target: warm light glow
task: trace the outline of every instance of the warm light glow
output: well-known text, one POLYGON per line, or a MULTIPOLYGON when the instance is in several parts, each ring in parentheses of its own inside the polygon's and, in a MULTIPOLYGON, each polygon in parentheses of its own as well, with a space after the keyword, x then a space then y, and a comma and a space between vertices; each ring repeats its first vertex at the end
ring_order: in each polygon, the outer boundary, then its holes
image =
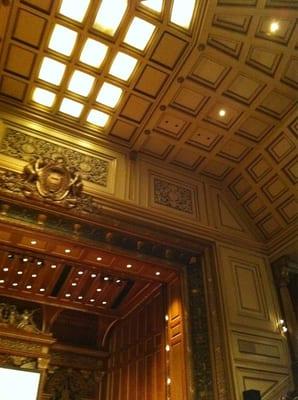
POLYGON ((161 12, 163 3, 163 0, 142 0, 141 3, 141 5, 145 7, 153 10, 157 12, 161 12))
POLYGON ((6 267, 4 267, 3 270, 5 272, 7 272, 9 269, 6 267))
POLYGON ((105 276, 107 277, 104 277, 104 280, 107 281, 109 280, 109 277, 105 276))
POLYGON ((72 284, 73 287, 76 287, 77 285, 76 281, 75 283, 74 281, 72 284))
MULTIPOLYGON (((60 106, 60 108, 59 110, 64 113, 70 115, 74 117, 79 117, 81 113, 83 108, 83 104, 77 102, 67 98, 64 98, 60 106)), ((70 253, 70 249, 65 249, 65 253, 70 253)))
POLYGON ((96 99, 97 102, 105 105, 109 107, 115 107, 117 104, 120 98, 123 91, 121 88, 106 82, 104 82, 100 90, 96 99))
POLYGON ((44 57, 41 66, 38 77, 40 79, 53 84, 56 85, 60 85, 62 79, 65 71, 66 65, 53 59, 46 57, 44 57))
POLYGON ((126 267, 128 268, 132 268, 132 265, 131 264, 127 264, 126 267))
POLYGON ((121 281, 122 280, 118 279, 117 278, 116 283, 121 283, 121 281))
POLYGON ((155 29, 154 25, 144 20, 137 17, 134 17, 134 18, 128 30, 124 39, 124 42, 140 50, 144 50, 152 35, 155 29))
POLYGON ((223 109, 221 109, 218 114, 219 114, 220 117, 224 117, 226 115, 226 111, 223 109))
POLYGON ((78 275, 82 275, 83 273, 83 271, 78 271, 78 275))
POLYGON ((0 284, 6 283, 5 282, 2 278, 0 281, 0 284))
POLYGON ((121 22, 125 12, 127 8, 127 0, 102 0, 100 7, 96 16, 95 21, 93 25, 94 28, 108 35, 113 36, 117 30, 121 22))
POLYGON ((36 264, 39 266, 43 264, 43 262, 39 260, 38 260, 36 264))
POLYGON ((108 47, 108 46, 102 43, 90 38, 89 37, 86 41, 81 53, 80 57, 80 61, 86 64, 96 68, 99 68, 103 61, 107 53, 108 47))
MULTIPOLYGON (((56 98, 56 94, 50 91, 40 88, 36 87, 34 90, 32 98, 35 102, 45 106, 50 107, 53 105, 56 98)), ((35 244, 38 242, 34 241, 31 241, 31 244, 35 244)))
POLYGON ((60 7, 59 12, 61 14, 73 20, 80 22, 82 22, 85 16, 88 7, 90 2, 90 0, 63 0, 60 7))
POLYGON ((87 121, 91 123, 100 127, 104 127, 105 126, 109 119, 109 115, 103 112, 93 109, 89 112, 87 119, 87 121))
POLYGON ((158 276, 160 275, 160 272, 158 271, 154 274, 158 276))
POLYGON ((74 48, 78 33, 77 32, 58 24, 56 24, 52 33, 48 47, 52 50, 64 55, 69 56, 70 56, 74 48))
POLYGON ((279 23, 275 21, 271 23, 270 26, 270 32, 273 33, 277 32, 279 29, 279 23))
POLYGON ((96 290, 97 292, 101 292, 103 290, 101 288, 97 288, 96 290))
POLYGON ((31 285, 27 285, 26 288, 27 289, 31 289, 33 287, 31 285))
POLYGON ((70 297, 72 295, 70 293, 66 293, 65 296, 66 297, 70 297))
POLYGON ((91 278, 95 278, 97 275, 94 273, 92 273, 91 276, 91 278))
POLYGON ((99 256, 95 259, 98 261, 101 261, 102 259, 103 258, 99 256))
POLYGON ((83 299, 83 296, 78 296, 79 301, 80 300, 83 299))
POLYGON ((31 275, 34 279, 35 278, 37 277, 37 273, 36 275, 35 273, 31 275))
POLYGON ((90 298, 90 302, 95 302, 95 299, 92 298, 91 300, 90 298))
POLYGON ((40 292, 45 292, 45 288, 40 288, 40 292))
POLYGON ((55 269, 57 266, 54 264, 52 264, 51 267, 53 269, 55 269))
POLYGON ((126 81, 127 80, 128 80, 134 70, 138 60, 122 52, 118 52, 111 66, 109 73, 114 76, 126 81))
POLYGON ((12 282, 12 286, 16 287, 17 285, 18 287, 18 283, 14 282, 13 284, 12 282))
POLYGON ((106 301, 102 301, 102 304, 105 305, 108 303, 106 301))
POLYGON ((172 9, 171 18, 170 18, 173 23, 187 29, 189 28, 191 22, 195 4, 195 0, 174 0, 172 9))
POLYGON ((23 273, 23 271, 17 271, 18 276, 19 275, 22 275, 23 273))
POLYGON ((1 400, 15 400, 19 399, 24 400, 36 400, 37 398, 40 376, 40 372, 22 370, 20 369, 12 369, 0 367, 0 396, 1 400))
POLYGON ((286 326, 283 326, 282 329, 282 330, 285 334, 288 330, 286 326))
POLYGON ((36 245, 37 243, 37 241, 35 240, 31 240, 31 242, 29 242, 33 245, 36 245))
POLYGON ((28 262, 29 259, 26 257, 25 257, 21 260, 24 262, 28 262))
POLYGON ((72 76, 68 85, 68 90, 69 90, 75 93, 83 96, 86 97, 88 96, 92 88, 95 79, 93 76, 78 70, 75 70, 72 76))
POLYGON ((166 345, 165 349, 168 353, 170 350, 170 345, 166 345))

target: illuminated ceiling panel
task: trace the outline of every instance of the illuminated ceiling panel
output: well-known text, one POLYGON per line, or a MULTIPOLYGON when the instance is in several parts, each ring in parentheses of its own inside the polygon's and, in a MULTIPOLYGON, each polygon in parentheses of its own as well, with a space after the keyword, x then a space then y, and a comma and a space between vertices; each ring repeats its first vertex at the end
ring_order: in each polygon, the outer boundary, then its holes
POLYGON ((56 94, 50 91, 38 87, 34 89, 34 90, 32 98, 35 102, 48 107, 51 107, 54 103, 56 96, 56 94))
POLYGON ((140 50, 144 50, 150 39, 155 29, 154 25, 140 18, 136 17, 135 17, 132 22, 124 39, 124 42, 140 50))
POLYGON ((105 105, 109 107, 115 107, 119 101, 120 98, 122 94, 123 90, 119 87, 106 82, 104 82, 100 90, 96 99, 97 102, 105 105))
POLYGON ((137 63, 137 59, 122 52, 118 52, 112 63, 109 73, 114 76, 122 80, 123 80, 127 81, 130 77, 134 70, 137 63))
POLYGON ((196 1, 194 0, 174 0, 172 9, 171 18, 170 18, 173 23, 187 29, 189 28, 192 18, 196 1))
POLYGON ((73 20, 80 22, 82 22, 84 18, 91 0, 63 0, 60 7, 59 12, 60 14, 65 16, 73 20))
POLYGON ((81 62, 93 67, 98 68, 100 67, 102 63, 106 56, 108 50, 108 46, 102 43, 90 38, 89 37, 86 41, 84 46, 80 55, 80 60, 81 62))
POLYGON ((70 56, 74 48, 78 34, 77 32, 58 24, 56 24, 52 33, 48 47, 52 50, 61 54, 68 56, 70 56))
POLYGON ((108 121, 110 116, 107 114, 103 112, 93 109, 91 109, 88 115, 87 120, 90 123, 100 127, 104 127, 108 121))
POLYGON ((86 97, 88 96, 91 90, 94 83, 95 79, 93 76, 78 70, 75 70, 72 76, 68 86, 68 90, 80 95, 86 97))
POLYGON ((142 0, 141 3, 141 5, 152 10, 160 13, 162 9, 163 4, 163 0, 142 0))
POLYGON ((127 8, 127 0, 102 0, 100 7, 96 16, 95 21, 93 25, 94 28, 110 36, 114 36, 114 35, 118 28, 121 22, 127 8))
POLYGON ((65 71, 66 65, 60 62, 50 58, 46 57, 44 57, 44 58, 41 65, 38 77, 40 79, 53 84, 56 85, 60 85, 61 82, 65 71))
POLYGON ((61 112, 77 118, 79 117, 83 109, 84 105, 80 103, 75 101, 68 98, 63 98, 59 111, 61 111, 61 112))

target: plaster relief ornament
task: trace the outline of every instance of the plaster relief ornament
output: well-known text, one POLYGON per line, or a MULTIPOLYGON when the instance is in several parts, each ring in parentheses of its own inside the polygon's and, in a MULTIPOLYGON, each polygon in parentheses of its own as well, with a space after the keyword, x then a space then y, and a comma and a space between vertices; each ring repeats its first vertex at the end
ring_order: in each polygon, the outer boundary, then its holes
POLYGON ((77 206, 77 199, 80 195, 82 191, 82 179, 79 173, 74 169, 67 166, 65 161, 62 157, 55 160, 39 158, 38 159, 28 164, 24 169, 23 175, 26 183, 23 187, 23 194, 29 198, 42 198, 48 201, 71 208, 77 206))

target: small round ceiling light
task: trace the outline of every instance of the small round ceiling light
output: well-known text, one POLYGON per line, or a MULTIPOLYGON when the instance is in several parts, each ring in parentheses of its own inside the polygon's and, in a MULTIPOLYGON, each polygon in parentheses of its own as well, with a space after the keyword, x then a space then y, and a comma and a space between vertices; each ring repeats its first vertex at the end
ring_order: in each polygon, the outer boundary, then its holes
POLYGON ((31 242, 31 245, 36 245, 37 243, 37 241, 35 240, 31 240, 30 244, 31 242))
POLYGON ((108 275, 107 277, 106 275, 103 279, 106 281, 110 280, 109 279, 108 275))
POLYGON ((31 289, 33 287, 31 285, 27 285, 26 288, 27 289, 31 289))
POLYGON ((1 279, 0 282, 0 284, 4 284, 5 282, 5 280, 1 279))
POLYGON ((67 254, 71 253, 71 249, 67 248, 63 251, 67 254))
POLYGON ((23 257, 22 261, 24 262, 28 262, 29 260, 27 257, 23 257))
POLYGON ((78 275, 83 275, 83 271, 78 271, 78 275))
POLYGON ((45 288, 40 288, 39 291, 41 292, 45 292, 45 288))
POLYGON ((105 305, 107 304, 107 301, 102 301, 102 304, 105 305))
POLYGON ((72 284, 73 287, 77 286, 77 284, 78 283, 74 282, 72 284))
POLYGON ((98 261, 101 261, 102 259, 103 258, 99 256, 95 259, 98 261))
POLYGON ((81 296, 78 296, 78 299, 81 300, 83 299, 83 296, 79 295, 81 296))
POLYGON ((13 282, 15 283, 11 283, 13 284, 11 285, 15 287, 19 285, 18 284, 17 282, 13 282))
POLYGON ((131 264, 127 264, 126 266, 128 269, 133 267, 132 266, 131 264))
POLYGON ((5 272, 7 272, 9 270, 8 267, 4 267, 3 270, 5 272))
POLYGON ((92 273, 91 276, 91 278, 96 278, 97 275, 94 273, 92 273))
POLYGON ((156 273, 155 271, 155 275, 158 276, 161 274, 158 270, 156 273))
POLYGON ((19 275, 22 275, 23 273, 23 271, 17 271, 18 276, 19 275))
POLYGON ((270 28, 270 32, 272 33, 276 33, 279 29, 279 23, 277 21, 273 21, 272 23, 271 21, 270 28))
POLYGON ((66 297, 68 298, 72 295, 70 293, 66 293, 65 296, 66 297))
POLYGON ((51 267, 53 269, 54 269, 58 266, 56 264, 52 264, 51 267))
POLYGON ((31 276, 34 278, 38 277, 37 276, 37 274, 33 273, 31 276))
POLYGON ((101 288, 97 288, 96 290, 97 292, 101 292, 103 290, 101 288))
POLYGON ((226 110, 222 109, 220 109, 218 114, 219 114, 220 117, 224 117, 226 114, 226 110))

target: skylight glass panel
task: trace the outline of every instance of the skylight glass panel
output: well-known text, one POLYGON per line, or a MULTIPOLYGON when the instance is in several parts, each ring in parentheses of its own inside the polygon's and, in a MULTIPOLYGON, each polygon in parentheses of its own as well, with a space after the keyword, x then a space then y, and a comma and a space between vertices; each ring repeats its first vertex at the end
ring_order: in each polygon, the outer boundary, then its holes
POLYGON ((137 59, 122 52, 118 52, 111 66, 109 73, 114 76, 117 77, 122 80, 128 80, 134 70, 137 63, 137 59))
POLYGON ((93 76, 78 70, 75 70, 72 76, 68 85, 68 90, 80 95, 86 97, 88 96, 94 83, 95 79, 93 76))
POLYGON ((80 22, 82 22, 84 18, 91 0, 63 0, 60 7, 59 13, 73 20, 80 22))
POLYGON ((62 79, 65 71, 66 65, 60 62, 50 58, 46 57, 44 57, 41 66, 38 77, 40 79, 58 86, 59 85, 60 85, 62 79))
POLYGON ((111 84, 106 82, 104 82, 100 90, 96 99, 97 102, 105 105, 109 107, 115 107, 119 101, 120 98, 123 91, 120 87, 111 84))
POLYGON ((34 102, 38 103, 44 106, 51 107, 54 103, 56 96, 56 94, 50 91, 37 87, 34 90, 32 98, 34 102))
POLYGON ((81 113, 83 108, 83 104, 80 103, 75 101, 68 98, 64 98, 60 106, 60 108, 59 110, 64 113, 78 118, 79 117, 81 113))
POLYGON ((142 0, 141 3, 141 5, 152 10, 160 13, 162 9, 163 1, 164 0, 142 0))
POLYGON ((152 35, 155 29, 154 25, 144 20, 137 17, 134 17, 134 18, 130 26, 124 39, 124 42, 140 50, 144 50, 152 35))
POLYGON ((93 25, 94 28, 110 36, 113 36, 117 30, 121 22, 127 8, 127 0, 102 0, 100 7, 96 16, 95 21, 93 25))
POLYGON ((195 0, 174 0, 173 3, 172 11, 171 16, 171 22, 184 28, 188 29, 190 25, 192 18, 194 10, 195 4, 195 0))
POLYGON ((110 116, 107 114, 103 112, 93 109, 91 109, 88 115, 87 120, 90 123, 100 127, 104 127, 107 123, 109 119, 110 116))
POLYGON ((97 68, 99 68, 103 61, 107 53, 108 47, 108 46, 102 43, 90 38, 89 37, 86 41, 81 53, 80 57, 80 61, 90 66, 97 68))
POLYGON ((78 33, 77 32, 58 24, 56 24, 52 33, 48 47, 52 50, 64 55, 69 56, 70 56, 74 48, 78 33))

